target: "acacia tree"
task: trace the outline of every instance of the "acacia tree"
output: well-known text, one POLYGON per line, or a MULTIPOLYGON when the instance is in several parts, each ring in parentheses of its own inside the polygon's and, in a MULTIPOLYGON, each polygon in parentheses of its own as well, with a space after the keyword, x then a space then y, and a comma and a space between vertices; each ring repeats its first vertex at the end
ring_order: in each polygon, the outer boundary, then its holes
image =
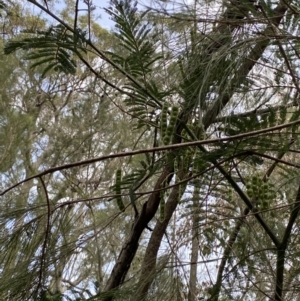
MULTIPOLYGON (((227 3, 201 2, 172 11, 170 2, 163 8, 138 11, 135 2, 113 0, 107 10, 116 26, 110 38, 115 42, 108 46, 101 45, 94 36, 93 5, 90 1, 67 3, 75 10, 73 14, 64 13, 64 18, 52 13, 47 2, 27 1, 54 19, 56 24, 42 30, 27 27, 25 32, 6 41, 5 54, 24 53, 36 69, 41 88, 48 84, 54 90, 61 105, 55 103, 50 92, 43 92, 51 106, 43 106, 34 114, 27 108, 22 115, 16 107, 20 99, 28 106, 25 93, 14 100, 8 98, 14 112, 30 120, 24 131, 19 131, 27 143, 21 146, 5 142, 3 162, 10 146, 13 150, 11 163, 2 170, 3 183, 3 207, 2 222, 4 255, 2 261, 3 278, 13 277, 20 286, 11 287, 7 281, 0 285, 3 298, 26 299, 70 298, 111 300, 115 298, 160 299, 172 298, 174 292, 180 291, 176 298, 193 300, 197 297, 211 300, 260 299, 283 300, 297 297, 298 269, 297 251, 299 199, 298 162, 297 156, 299 115, 298 108, 298 7, 293 1, 260 2, 235 0, 227 3), (193 242, 189 280, 185 279, 184 259, 189 241, 193 242), (158 251, 165 247, 164 236, 169 239, 172 230, 172 256, 160 256, 158 251), (112 234, 123 243, 118 249, 106 247, 105 237, 112 234), (110 209, 118 209, 123 222, 114 223, 109 220, 110 209), (189 233, 187 243, 179 243, 180 235, 176 228, 189 233), (33 141, 37 126, 45 130, 33 141), (70 82, 74 84, 63 93, 60 88, 70 82), (204 266, 207 270, 206 277, 196 272, 204 266), (69 284, 69 292, 64 294, 63 281, 69 284), (175 214, 182 218, 170 227, 175 214), (116 148, 113 136, 123 141, 116 148), (190 284, 188 293, 181 285, 190 284), (139 248, 139 242, 145 247, 145 253, 139 248), (32 278, 23 278, 30 270, 32 278), (162 289, 164 280, 170 289, 162 289), (17 274, 16 265, 24 267, 17 274), (37 234, 29 240, 23 236, 37 234), (127 295, 134 288, 135 296, 127 295), (89 92, 90 98, 79 93, 89 92), (13 242, 19 246, 12 251, 13 242), (219 260, 217 268, 211 265, 219 260), (141 266, 136 262, 143 258, 141 266)), ((3 124, 3 137, 7 133, 3 124)), ((26 75, 34 72, 26 69, 26 75)), ((13 125, 16 117, 10 117, 13 125)))

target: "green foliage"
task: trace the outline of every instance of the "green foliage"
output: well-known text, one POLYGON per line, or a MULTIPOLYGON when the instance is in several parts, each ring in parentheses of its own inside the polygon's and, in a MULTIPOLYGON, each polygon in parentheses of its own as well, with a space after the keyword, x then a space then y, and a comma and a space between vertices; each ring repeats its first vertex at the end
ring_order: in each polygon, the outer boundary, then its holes
POLYGON ((131 115, 138 120, 137 127, 150 126, 154 124, 156 119, 156 114, 155 110, 161 108, 161 100, 166 96, 170 95, 171 91, 165 90, 161 91, 157 82, 153 80, 153 71, 157 62, 161 59, 160 55, 156 54, 155 47, 157 40, 157 36, 153 30, 153 26, 146 19, 147 11, 138 14, 137 3, 130 0, 121 1, 113 0, 110 8, 105 10, 111 15, 112 19, 115 23, 115 36, 119 44, 120 51, 118 53, 114 52, 107 52, 111 57, 111 59, 125 71, 136 79, 136 82, 128 81, 125 86, 132 96, 126 97, 125 102, 131 115), (137 81, 140 81, 138 85, 137 81))
POLYGON ((139 87, 135 84, 129 84, 125 86, 131 93, 131 96, 125 99, 126 106, 128 107, 128 111, 137 121, 137 129, 144 127, 150 128, 150 127, 155 125, 157 117, 156 109, 160 109, 161 105, 160 102, 155 101, 158 99, 160 100, 172 93, 168 91, 164 92, 160 92, 155 82, 150 81, 144 84, 144 88, 139 87))
POLYGON ((128 171, 128 173, 122 177, 121 186, 122 189, 136 190, 142 183, 144 178, 145 179, 155 171, 156 167, 152 165, 152 160, 149 154, 145 154, 145 160, 140 160, 136 167, 132 168, 132 170, 128 171))
POLYGON ((79 31, 75 34, 71 33, 62 25, 55 26, 51 26, 47 31, 34 31, 28 30, 23 33, 31 37, 20 38, 17 40, 10 40, 5 46, 4 50, 5 54, 9 54, 18 50, 19 49, 25 50, 29 52, 24 59, 36 61, 31 66, 31 68, 47 64, 47 66, 43 69, 42 76, 43 77, 51 70, 68 74, 75 74, 76 70, 76 62, 74 58, 74 54, 80 55, 80 51, 85 51, 84 42, 84 34, 79 31))
POLYGON ((115 34, 120 43, 125 55, 121 56, 115 53, 110 52, 111 55, 114 61, 124 68, 128 73, 138 78, 142 77, 146 77, 148 73, 152 71, 152 66, 159 57, 155 54, 155 48, 154 46, 155 36, 152 32, 152 27, 143 20, 148 11, 138 14, 137 9, 137 3, 130 0, 121 1, 115 0, 111 1, 112 6, 106 10, 110 15, 115 23, 116 30, 115 34))
POLYGON ((257 175, 255 175, 248 179, 246 186, 247 188, 247 193, 250 198, 253 199, 256 204, 258 208, 264 210, 269 208, 270 207, 270 203, 274 202, 275 200, 274 201, 276 195, 273 188, 271 187, 269 183, 262 180, 262 178, 257 175))

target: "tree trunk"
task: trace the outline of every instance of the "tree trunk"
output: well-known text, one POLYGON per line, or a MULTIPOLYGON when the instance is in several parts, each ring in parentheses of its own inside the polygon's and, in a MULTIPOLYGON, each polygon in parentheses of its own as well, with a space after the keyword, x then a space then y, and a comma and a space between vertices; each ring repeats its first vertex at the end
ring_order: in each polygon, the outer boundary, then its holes
POLYGON ((171 193, 166 203, 165 214, 165 218, 163 222, 158 221, 154 229, 149 242, 145 253, 141 271, 139 291, 135 300, 138 301, 142 300, 146 295, 155 275, 155 270, 158 251, 161 244, 162 239, 170 220, 178 204, 178 201, 181 197, 185 189, 186 184, 182 184, 181 186, 177 186, 173 188, 171 193))
MULTIPOLYGON (((139 242, 140 237, 143 231, 154 216, 158 208, 160 201, 161 196, 160 191, 155 191, 161 188, 164 182, 170 183, 172 176, 171 171, 167 165, 158 180, 154 188, 155 192, 152 193, 147 202, 143 205, 142 209, 133 226, 129 237, 122 248, 107 283, 104 291, 109 291, 117 287, 122 284, 129 269, 132 261, 135 255, 138 248, 139 242)), ((112 296, 108 296, 105 300, 106 301, 112 300, 112 296)))

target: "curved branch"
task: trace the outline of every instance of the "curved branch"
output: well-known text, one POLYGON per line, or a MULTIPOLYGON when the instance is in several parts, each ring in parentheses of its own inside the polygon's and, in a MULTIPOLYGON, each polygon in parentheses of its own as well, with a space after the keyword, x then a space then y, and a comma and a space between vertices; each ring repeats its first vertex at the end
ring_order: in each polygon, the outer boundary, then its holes
MULTIPOLYGON (((255 136, 273 131, 279 130, 285 128, 295 125, 300 124, 300 120, 264 129, 236 135, 230 137, 224 138, 220 138, 205 140, 198 140, 190 142, 182 143, 177 143, 169 145, 164 146, 125 152, 117 153, 98 157, 58 166, 56 167, 50 168, 40 173, 27 178, 11 186, 0 193, 0 197, 16 187, 30 180, 58 171, 75 167, 86 165, 105 160, 109 159, 125 157, 145 153, 150 153, 162 151, 167 150, 174 150, 180 148, 184 148, 190 146, 198 146, 202 145, 236 140, 248 137, 255 136)), ((298 165, 292 165, 298 167, 298 165)))

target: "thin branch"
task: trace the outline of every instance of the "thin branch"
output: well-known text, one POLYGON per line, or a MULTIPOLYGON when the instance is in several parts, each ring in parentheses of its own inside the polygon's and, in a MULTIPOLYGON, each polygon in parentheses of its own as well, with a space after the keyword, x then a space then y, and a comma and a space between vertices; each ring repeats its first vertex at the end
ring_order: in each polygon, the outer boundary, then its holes
MULTIPOLYGON (((248 208, 245 208, 243 214, 237 221, 234 229, 230 236, 223 254, 223 257, 220 264, 217 276, 217 278, 216 282, 213 287, 213 291, 211 296, 209 300, 212 300, 217 301, 219 297, 219 294, 221 289, 222 281, 224 276, 223 275, 227 261, 231 252, 233 246, 240 230, 246 220, 246 216, 251 212, 248 208)), ((268 178, 274 170, 280 160, 284 155, 287 152, 282 152, 280 153, 279 153, 277 158, 273 158, 271 159, 275 161, 270 167, 266 173, 263 178, 263 181, 266 182, 268 178)), ((295 142, 291 140, 290 145, 291 145, 295 142)), ((250 151, 252 152, 250 153, 258 154, 258 153, 250 151)), ((271 157, 266 155, 265 157, 271 157)), ((239 173, 238 169, 237 172, 239 173)))
MULTIPOLYGON (((273 164, 271 165, 265 174, 263 178, 264 181, 266 181, 270 176, 278 164, 279 163, 287 162, 282 160, 283 157, 286 153, 286 151, 283 151, 278 153, 277 158, 271 159, 274 160, 273 164)), ((294 144, 294 140, 292 139, 289 144, 289 147, 293 145, 294 144)), ((266 155, 265 158, 269 157, 270 156, 266 155)))
POLYGON ((284 154, 282 153, 277 156, 279 157, 273 157, 269 155, 265 154, 263 154, 254 150, 251 150, 247 152, 250 154, 260 156, 264 158, 269 159, 273 161, 275 161, 266 173, 264 177, 269 177, 271 173, 272 173, 276 165, 279 163, 285 164, 285 165, 293 167, 300 168, 300 165, 295 163, 291 163, 287 161, 280 159, 284 154), (275 166, 274 165, 275 163, 275 166))
POLYGON ((237 220, 234 229, 231 234, 227 242, 226 246, 224 250, 222 259, 218 270, 216 283, 214 284, 212 289, 212 293, 209 299, 207 300, 212 301, 217 301, 219 298, 219 292, 220 294, 223 278, 223 274, 228 260, 229 260, 232 249, 238 235, 246 219, 246 218, 250 211, 247 207, 244 211, 243 213, 237 220))
MULTIPOLYGON (((255 211, 255 207, 253 206, 252 202, 236 182, 231 176, 220 164, 215 158, 210 158, 212 159, 207 160, 212 163, 219 171, 229 183, 232 187, 237 193, 244 202, 249 210, 254 211, 255 211)), ((276 236, 266 223, 262 217, 258 214, 255 214, 255 217, 264 229, 269 237, 273 242, 276 247, 278 247, 279 243, 280 243, 276 236)), ((205 147, 201 144, 197 146, 201 152, 202 152, 206 154, 210 153, 205 149, 205 147)), ((190 131, 186 125, 182 125, 186 128, 185 129, 192 139, 195 138, 194 134, 190 131)))
POLYGON ((79 0, 76 0, 75 6, 75 10, 74 23, 74 32, 78 31, 77 30, 77 26, 78 14, 78 10, 79 0))
POLYGON ((146 149, 142 149, 134 151, 123 152, 119 153, 102 156, 86 160, 79 161, 51 168, 48 169, 40 173, 27 178, 11 186, 5 190, 0 193, 0 197, 9 191, 18 186, 26 182, 35 178, 39 177, 58 171, 75 167, 91 164, 97 162, 103 161, 109 159, 125 157, 131 156, 144 153, 150 153, 162 151, 167 150, 172 150, 180 148, 184 148, 190 146, 197 146, 228 141, 231 141, 243 138, 250 137, 278 130, 289 127, 295 125, 300 124, 300 120, 292 122, 268 128, 249 132, 236 135, 230 137, 205 140, 195 141, 190 142, 173 144, 164 146, 146 149))
POLYGON ((272 111, 279 111, 282 109, 293 107, 296 107, 300 104, 296 101, 293 102, 293 103, 285 105, 280 105, 272 107, 268 107, 263 109, 258 109, 260 110, 254 109, 254 110, 238 114, 229 115, 221 117, 215 119, 213 123, 224 122, 231 119, 232 118, 241 118, 250 116, 254 114, 258 116, 266 114, 272 111))
POLYGON ((96 77, 97 78, 101 80, 109 86, 114 89, 121 93, 132 97, 132 94, 118 87, 109 81, 104 77, 102 76, 96 71, 94 69, 78 52, 77 55, 79 58, 87 67, 96 77))

